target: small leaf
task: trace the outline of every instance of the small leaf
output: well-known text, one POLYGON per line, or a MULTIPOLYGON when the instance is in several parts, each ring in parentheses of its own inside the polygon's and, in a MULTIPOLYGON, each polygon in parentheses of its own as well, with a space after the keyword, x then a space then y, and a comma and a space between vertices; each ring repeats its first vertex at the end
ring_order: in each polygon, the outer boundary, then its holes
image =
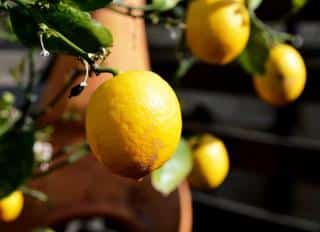
POLYGON ((260 29, 254 24, 252 24, 252 28, 249 40, 247 46, 238 58, 238 60, 243 69, 250 74, 263 74, 265 71, 265 64, 269 56, 269 47, 266 32, 260 29))
POLYGON ((177 68, 174 74, 173 78, 175 82, 177 82, 187 74, 188 72, 193 66, 196 62, 197 60, 196 58, 192 56, 187 56, 189 57, 181 57, 183 58, 179 59, 179 63, 177 68))
POLYGON ((292 6, 292 8, 293 12, 297 12, 298 11, 304 7, 308 1, 309 0, 291 0, 292 6))
POLYGON ((247 0, 247 5, 249 10, 252 11, 256 10, 261 4, 263 1, 264 0, 247 0))
POLYGON ((187 143, 184 139, 181 139, 179 144, 177 150, 171 159, 166 162, 162 167, 152 172, 151 177, 152 184, 155 189, 165 195, 169 194, 177 188, 177 187, 185 178, 190 172, 192 168, 192 157, 190 149, 187 143))
POLYGON ((34 158, 33 152, 34 136, 32 132, 23 132, 11 132, 0 136, 0 198, 4 197, 9 194, 15 190, 20 186, 25 183, 28 177, 30 177, 32 173, 34 158))

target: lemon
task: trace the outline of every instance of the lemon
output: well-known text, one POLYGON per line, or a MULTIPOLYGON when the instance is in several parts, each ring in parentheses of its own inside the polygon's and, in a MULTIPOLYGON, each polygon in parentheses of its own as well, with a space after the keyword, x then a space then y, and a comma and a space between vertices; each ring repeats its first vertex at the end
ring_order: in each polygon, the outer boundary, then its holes
POLYGON ((24 202, 23 193, 20 191, 15 191, 8 196, 0 200, 0 220, 1 220, 5 222, 9 222, 13 221, 18 218, 18 217, 22 211, 24 202))
POLYGON ((306 69, 305 64, 303 59, 299 53, 296 49, 289 45, 283 44, 276 44, 270 51, 269 57, 266 63, 265 67, 265 71, 264 75, 258 75, 253 77, 254 88, 259 96, 266 102, 272 105, 277 106, 282 106, 292 102, 298 98, 302 93, 304 89, 306 81, 306 69))
POLYGON ((248 11, 242 2, 244 1, 224 0, 193 0, 190 4, 187 10, 186 19, 186 39, 188 46, 193 54, 201 60, 208 63, 215 64, 227 64, 237 57, 243 50, 248 42, 250 31, 250 20, 248 11))
POLYGON ((158 168, 174 154, 180 139, 182 126, 181 111, 177 96, 170 86, 158 75, 149 71, 129 71, 118 75, 114 78, 106 81, 95 91, 88 104, 86 118, 86 126, 87 138, 94 155, 113 172, 123 176, 138 179, 148 174, 153 170, 158 168))
POLYGON ((209 134, 206 134, 199 137, 194 137, 189 140, 189 142, 192 148, 192 152, 194 161, 193 169, 188 179, 191 186, 195 188, 206 189, 216 188, 222 184, 226 177, 228 173, 229 169, 229 162, 228 153, 226 148, 224 144, 220 139, 213 136, 209 134))

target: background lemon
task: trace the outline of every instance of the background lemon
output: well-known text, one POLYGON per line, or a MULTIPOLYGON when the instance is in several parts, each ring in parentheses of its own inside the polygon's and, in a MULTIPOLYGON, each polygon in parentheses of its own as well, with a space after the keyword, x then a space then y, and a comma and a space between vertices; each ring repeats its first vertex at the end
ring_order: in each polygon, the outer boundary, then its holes
POLYGON ((180 105, 176 96, 172 89, 161 77, 154 73, 147 71, 130 71, 121 74, 112 79, 107 81, 98 88, 91 98, 87 109, 86 122, 87 138, 94 155, 103 163, 114 172, 127 177, 135 178, 139 178, 149 173, 153 170, 159 167, 172 156, 176 149, 180 139, 182 126, 180 105))
POLYGON ((20 214, 23 208, 24 199, 23 197, 23 193, 19 191, 15 191, 8 196, 0 200, 0 220, 7 222, 9 222, 15 220, 20 214))
POLYGON ((225 146, 223 142, 219 139, 208 134, 198 137, 194 137, 189 140, 192 150, 194 162, 193 168, 191 173, 189 176, 189 181, 192 187, 198 188, 202 189, 215 188, 222 184, 228 173, 229 169, 229 160, 227 151, 225 146))
POLYGON ((249 14, 242 1, 238 1, 226 0, 222 1, 206 0, 193 0, 190 4, 187 10, 186 21, 186 38, 188 46, 193 54, 201 60, 208 63, 225 64, 230 62, 240 54, 245 47, 248 41, 250 32, 250 23, 249 14))
POLYGON ((264 75, 258 75, 253 77, 253 81, 255 89, 258 94, 263 100, 272 105, 279 106, 287 104, 295 100, 300 96, 303 91, 306 81, 306 68, 303 59, 296 49, 288 45, 284 44, 278 44, 271 49, 269 57, 266 63, 266 69, 264 75))

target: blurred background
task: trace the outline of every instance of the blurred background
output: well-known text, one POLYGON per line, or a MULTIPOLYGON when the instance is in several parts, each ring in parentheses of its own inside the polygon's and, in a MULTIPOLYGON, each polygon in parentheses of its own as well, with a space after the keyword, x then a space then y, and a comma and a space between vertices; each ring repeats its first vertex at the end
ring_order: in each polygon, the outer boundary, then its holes
MULTIPOLYGON (((219 189, 209 192, 202 192, 193 190, 194 231, 212 231, 217 228, 222 228, 226 231, 237 228, 259 231, 320 231, 320 178, 318 165, 320 160, 320 126, 318 122, 320 115, 319 93, 320 41, 318 37, 320 32, 318 8, 317 1, 309 1, 303 10, 286 22, 278 22, 290 8, 290 1, 270 1, 264 1, 257 11, 257 15, 264 21, 283 31, 301 35, 304 42, 299 49, 305 60, 308 71, 307 83, 303 95, 294 103, 286 107, 277 109, 270 106, 258 99, 254 91, 251 79, 236 62, 226 67, 208 65, 201 63, 197 63, 180 82, 178 93, 183 102, 184 122, 185 134, 197 132, 211 132, 223 139, 229 152, 231 163, 231 173, 219 189)), ((151 52, 152 69, 170 81, 176 67, 176 62, 174 54, 175 41, 165 29, 154 26, 148 26, 148 35, 151 52)))
MULTIPOLYGON (((295 103, 283 108, 273 108, 257 98, 249 76, 244 72, 236 62, 226 67, 208 65, 198 62, 187 74, 177 86, 177 92, 182 102, 184 118, 184 135, 198 133, 211 132, 220 137, 225 143, 231 159, 231 171, 225 182, 219 189, 211 191, 192 191, 193 203, 193 231, 223 231, 227 231, 235 228, 260 231, 320 231, 320 178, 318 166, 320 162, 320 126, 318 122, 320 117, 320 81, 318 77, 320 64, 320 34, 319 15, 317 1, 310 1, 303 10, 286 22, 276 22, 290 9, 290 0, 278 1, 271 0, 263 2, 256 14, 264 21, 284 31, 301 35, 304 42, 302 46, 298 48, 305 60, 308 70, 307 84, 304 93, 295 103)), ((147 29, 152 69, 170 82, 177 66, 175 48, 181 31, 173 32, 159 26, 147 25, 147 29)), ((12 65, 17 63, 26 51, 22 47, 4 42, 0 42, 0 85, 7 89, 12 85, 7 71, 12 65)), ((46 67, 51 59, 39 59, 39 68, 46 67)))

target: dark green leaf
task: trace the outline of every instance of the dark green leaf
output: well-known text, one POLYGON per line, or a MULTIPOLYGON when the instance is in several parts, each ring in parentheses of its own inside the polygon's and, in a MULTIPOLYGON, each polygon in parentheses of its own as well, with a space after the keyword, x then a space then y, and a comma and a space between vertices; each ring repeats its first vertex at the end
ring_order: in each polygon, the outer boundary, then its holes
POLYGON ((18 40, 13 31, 12 28, 9 17, 7 16, 1 16, 0 19, 0 39, 5 40, 11 42, 17 42, 18 40))
POLYGON ((171 159, 165 163, 162 167, 152 172, 151 176, 152 184, 156 190, 166 195, 170 194, 170 193, 176 189, 178 185, 182 182, 192 169, 192 157, 190 149, 187 143, 184 139, 181 139, 177 150, 171 159))
POLYGON ((1 198, 9 194, 23 184, 24 184, 28 177, 30 177, 32 173, 34 158, 33 151, 34 137, 32 132, 9 132, 0 137, 0 198, 1 198))
POLYGON ((295 13, 296 12, 303 8, 308 1, 309 0, 291 0, 292 4, 292 9, 295 13))
POLYGON ((269 48, 266 32, 260 29, 254 24, 252 24, 250 37, 247 46, 238 58, 238 60, 243 69, 250 74, 263 74, 265 70, 265 64, 269 56, 269 48))
POLYGON ((101 8, 106 7, 110 2, 111 4, 112 0, 63 0, 63 1, 72 6, 84 11, 92 11, 101 8))
POLYGON ((195 57, 191 56, 187 57, 184 57, 179 60, 179 63, 177 69, 174 74, 174 76, 173 78, 175 82, 177 82, 187 74, 188 72, 193 66, 196 63, 197 59, 195 57))
POLYGON ((249 10, 252 11, 256 10, 261 4, 263 0, 247 0, 247 5, 249 10))

